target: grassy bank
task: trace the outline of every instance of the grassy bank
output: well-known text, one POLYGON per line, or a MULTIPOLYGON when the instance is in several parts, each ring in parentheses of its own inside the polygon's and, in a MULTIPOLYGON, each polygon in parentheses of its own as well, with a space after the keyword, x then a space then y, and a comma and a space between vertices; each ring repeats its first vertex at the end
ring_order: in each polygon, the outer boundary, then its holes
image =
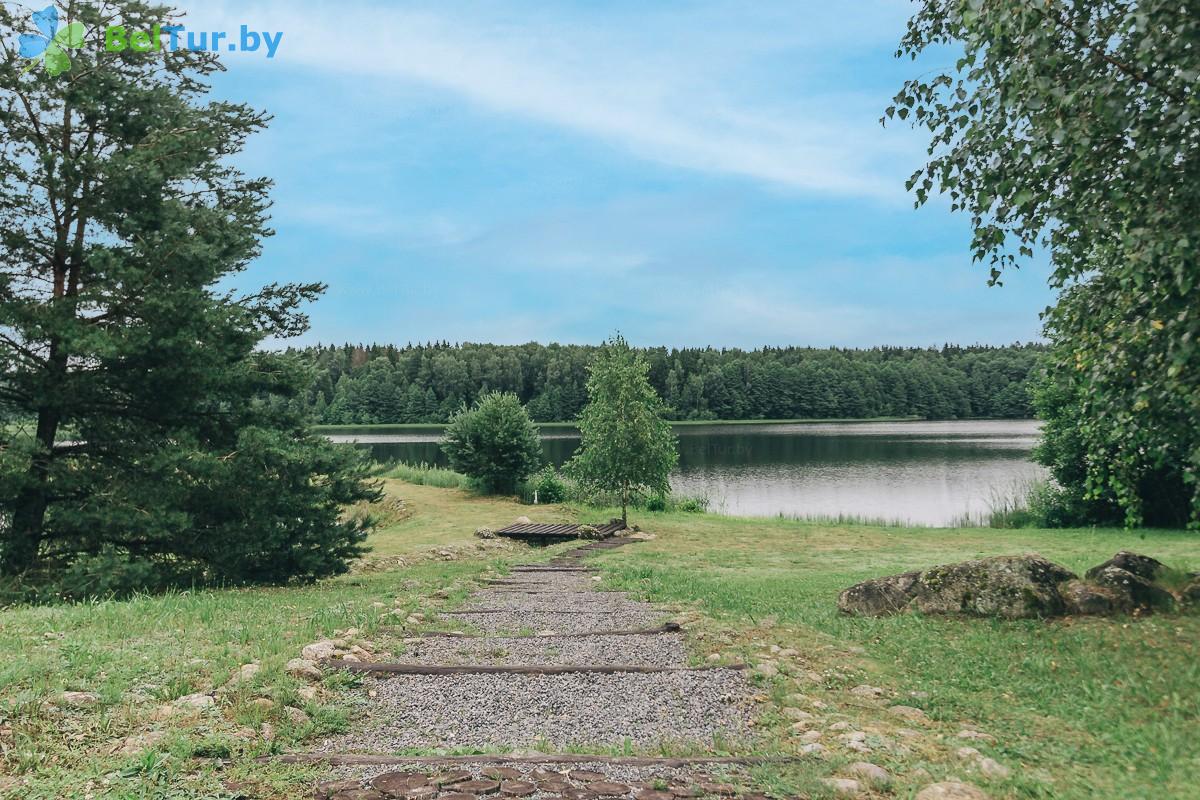
MULTIPOLYGON (((677 420, 669 422, 672 427, 690 427, 708 425, 743 425, 747 426, 762 425, 796 424, 861 423, 919 421, 923 418, 914 416, 897 417, 849 418, 750 419, 728 420, 677 420)), ((314 431, 324 433, 350 433, 358 431, 374 430, 404 432, 441 432, 447 425, 440 423, 410 423, 406 424, 318 425, 312 426, 314 431)), ((576 421, 536 422, 537 427, 553 429, 575 429, 577 425, 576 421)))
MULTIPOLYGON (((1200 568, 1200 536, 1176 532, 907 529, 638 511, 634 520, 658 538, 599 557, 607 587, 619 587, 685 609, 695 660, 776 660, 783 674, 759 679, 762 740, 751 746, 764 753, 797 753, 802 743, 785 708, 800 702, 823 726, 837 718, 867 733, 873 752, 861 755, 839 748, 835 733, 826 732, 827 753, 788 770, 760 771, 759 776, 782 791, 828 797, 822 780, 854 760, 872 760, 900 775, 891 796, 910 797, 926 778, 956 775, 985 786, 993 798, 1190 797, 1200 766, 1200 744, 1195 737, 1200 681, 1200 616, 1167 615, 1142 619, 1009 622, 918 618, 850 619, 834 612, 837 591, 864 578, 976 556, 1036 550, 1079 571, 1128 546, 1179 567, 1200 568), (922 708, 928 721, 896 719, 881 702, 849 692, 862 682, 881 687, 893 701, 922 708), (1008 779, 988 780, 954 753, 967 744, 1013 769, 1008 779), (964 727, 996 736, 995 744, 953 738, 964 727)), ((524 513, 539 521, 606 518, 610 510, 534 506, 389 478, 373 552, 352 574, 313 586, 197 592, 122 601, 0 611, 0 798, 230 798, 225 782, 245 783, 257 799, 307 796, 316 771, 253 761, 259 755, 303 747, 315 737, 349 729, 354 720, 340 693, 346 676, 330 676, 311 699, 283 667, 308 642, 353 627, 369 639, 401 613, 459 602, 481 571, 537 556, 524 549, 479 552, 473 529, 501 525, 524 513), (162 717, 162 706, 194 692, 214 692, 216 705, 201 712, 162 717), (262 670, 244 685, 225 688, 234 669, 256 661, 262 670), (63 691, 94 692, 95 701, 80 708, 62 703, 63 691), (133 737, 161 737, 128 755, 116 751, 133 737), (286 706, 306 712, 299 722, 286 706)))
POLYGON ((352 721, 337 695, 344 676, 330 676, 314 699, 301 696, 305 683, 286 674, 285 666, 305 644, 353 627, 370 640, 381 625, 394 624, 393 608, 407 612, 464 597, 473 576, 507 560, 531 558, 520 546, 480 553, 471 532, 480 525, 510 521, 524 509, 510 500, 472 497, 464 492, 388 482, 388 498, 378 510, 388 522, 371 539, 375 549, 353 574, 310 586, 204 591, 83 604, 0 610, 0 797, 25 800, 64 798, 230 799, 227 782, 244 783, 249 797, 290 798, 311 796, 316 770, 253 762, 255 757, 296 748, 306 739, 346 730, 352 721), (168 708, 176 699, 200 692, 215 694, 214 707, 184 714, 168 708), (247 683, 229 688, 230 674, 247 663, 258 663, 261 671, 247 683), (91 693, 82 706, 63 702, 64 692, 91 693), (285 710, 289 706, 304 711, 307 721, 285 710), (429 600, 438 590, 447 590, 445 600, 429 600))
MULTIPOLYGON (((851 618, 836 613, 834 599, 842 588, 868 578, 980 556, 1036 551, 1080 573, 1123 547, 1152 555, 1177 568, 1200 568, 1200 536, 1176 531, 924 529, 878 528, 690 515, 648 515, 643 521, 659 538, 603 557, 611 584, 657 601, 692 604, 713 626, 699 646, 753 660, 768 657, 767 644, 800 650, 797 672, 810 669, 824 676, 815 684, 776 678, 774 697, 800 691, 831 704, 820 716, 843 714, 858 726, 876 726, 882 737, 911 722, 897 719, 846 691, 860 681, 885 688, 896 702, 920 707, 932 720, 907 755, 881 749, 867 758, 902 774, 920 768, 939 778, 955 775, 973 780, 1000 797, 1081 798, 1106 797, 1193 798, 1200 767, 1200 741, 1194 736, 1200 715, 1200 616, 1193 614, 1117 620, 1083 619, 1050 622, 943 619, 908 615, 882 619, 851 618), (1013 770, 1007 780, 987 780, 953 752, 968 744, 1013 770), (964 727, 996 736, 995 744, 953 738, 964 727)), ((799 776, 802 786, 821 794, 817 771, 806 770, 799 776)), ((919 781, 896 792, 906 797, 919 781)))

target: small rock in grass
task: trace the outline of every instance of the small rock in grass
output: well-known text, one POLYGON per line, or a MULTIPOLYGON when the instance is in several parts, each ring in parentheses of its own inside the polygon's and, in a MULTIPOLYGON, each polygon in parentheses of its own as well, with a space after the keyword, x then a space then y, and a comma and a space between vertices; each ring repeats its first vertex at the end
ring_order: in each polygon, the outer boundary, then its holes
POLYGON ((114 743, 109 749, 109 754, 134 755, 144 751, 161 743, 169 735, 164 731, 153 731, 145 733, 129 736, 114 743))
POLYGON ((848 722, 843 720, 836 722, 829 726, 829 731, 842 731, 851 729, 852 725, 848 722))
POLYGON ((890 785, 893 776, 884 768, 869 762, 856 762, 851 764, 846 768, 846 772, 863 780, 869 785, 880 787, 890 785))
POLYGON ((967 740, 986 741, 984 742, 994 743, 997 741, 995 737, 985 733, 969 729, 964 729, 957 733, 957 738, 967 740))
POLYGON ((1002 780, 1008 778, 1011 774, 1011 770, 990 757, 983 757, 976 763, 981 773, 990 778, 998 779, 1002 780))
POLYGON ((260 725, 259 733, 261 738, 265 741, 272 741, 275 737, 275 728, 271 723, 265 722, 260 725))
POLYGON ((954 781, 946 781, 929 785, 922 789, 916 796, 915 800, 987 800, 987 795, 978 788, 970 784, 954 781))
POLYGON ((317 687, 307 686, 301 686, 296 691, 297 695, 303 699, 310 702, 316 699, 318 692, 317 687))
POLYGON ((783 709, 783 715, 788 718, 794 720, 809 720, 814 719, 814 715, 801 709, 789 707, 783 709))
POLYGON ((823 781, 837 796, 848 796, 852 797, 860 794, 862 790, 862 786, 857 780, 845 778, 828 778, 823 781))
POLYGON ((914 721, 922 721, 926 719, 926 715, 924 711, 915 707, 904 705, 895 705, 888 708, 888 712, 895 716, 914 721))
POLYGON ((275 706, 274 701, 268 698, 262 697, 252 699, 249 703, 249 705, 259 710, 264 712, 272 710, 275 706))
POLYGON ((799 748, 800 753, 807 755, 817 755, 823 752, 825 748, 819 743, 814 742, 803 745, 799 748))
POLYGON ((957 749, 956 754, 960 759, 973 759, 979 756, 980 752, 974 747, 965 746, 957 749))
POLYGON ((174 702, 174 706, 180 708, 203 709, 212 708, 215 704, 215 700, 210 695, 203 693, 194 693, 178 698, 174 702))
POLYGON ((779 673, 778 667, 772 662, 766 661, 768 662, 762 662, 756 669, 756 673, 764 677, 773 677, 778 675, 779 673))
POLYGON ((289 660, 286 665, 286 670, 288 674, 294 677, 314 682, 322 680, 323 674, 313 661, 301 658, 289 660))
POLYGON ((302 658, 311 662, 316 662, 333 657, 336 646, 333 641, 327 639, 311 643, 303 647, 301 652, 302 658))
POLYGON ((78 708, 93 706, 97 704, 99 700, 98 695, 92 692, 80 691, 66 691, 60 696, 59 701, 62 705, 78 708))
POLYGON ((811 730, 806 732, 800 737, 802 741, 809 742, 816 742, 824 735, 819 731, 811 730))
POLYGON ((289 706, 284 708, 284 714, 293 725, 298 726, 307 725, 310 721, 309 714, 298 708, 289 706))
POLYGON ((777 654, 783 658, 792 658, 798 656, 799 652, 793 648, 784 648, 777 654))
POLYGON ((882 697, 884 694, 884 690, 878 687, 871 686, 866 684, 862 684, 851 689, 850 693, 856 696, 867 697, 882 697))
POLYGON ((255 663, 247 663, 233 671, 227 685, 234 686, 251 680, 260 672, 261 668, 259 664, 255 663))

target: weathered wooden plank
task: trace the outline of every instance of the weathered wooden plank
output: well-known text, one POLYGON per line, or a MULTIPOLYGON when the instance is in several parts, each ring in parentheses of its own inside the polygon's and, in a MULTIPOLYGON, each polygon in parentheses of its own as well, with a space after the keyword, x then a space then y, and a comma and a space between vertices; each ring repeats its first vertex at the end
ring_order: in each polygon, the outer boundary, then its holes
POLYGON ((677 768, 706 765, 719 765, 750 766, 766 764, 793 763, 803 761, 801 757, 784 756, 772 757, 646 757, 591 754, 555 754, 521 755, 486 754, 451 756, 408 756, 361 754, 293 753, 263 756, 256 759, 261 763, 275 761, 292 764, 322 763, 332 766, 403 765, 408 764, 419 765, 504 764, 560 764, 597 763, 614 765, 677 768))
MULTIPOLYGON (((621 629, 589 631, 570 633, 558 633, 551 635, 541 635, 533 634, 505 636, 501 635, 480 635, 449 631, 428 631, 407 633, 411 638, 436 637, 478 639, 483 640, 496 638, 503 639, 526 638, 530 639, 541 638, 581 638, 597 636, 620 636, 657 635, 680 632, 684 629, 677 623, 669 622, 659 627, 642 629, 621 629)), ((389 633, 405 634, 404 629, 392 627, 383 627, 377 629, 389 633)))
POLYGON ((585 673, 603 674, 700 672, 724 669, 741 670, 747 668, 743 663, 724 666, 676 667, 665 667, 634 665, 547 665, 529 666, 517 665, 509 666, 487 665, 434 665, 399 663, 374 663, 328 659, 321 662, 324 666, 355 672, 388 675, 458 675, 481 674, 546 675, 585 673))
POLYGON ((441 615, 448 615, 461 616, 477 614, 512 613, 539 613, 569 615, 574 614, 603 614, 628 613, 623 610, 610 609, 606 610, 564 610, 556 608, 510 609, 490 608, 488 609, 479 609, 435 612, 441 615))

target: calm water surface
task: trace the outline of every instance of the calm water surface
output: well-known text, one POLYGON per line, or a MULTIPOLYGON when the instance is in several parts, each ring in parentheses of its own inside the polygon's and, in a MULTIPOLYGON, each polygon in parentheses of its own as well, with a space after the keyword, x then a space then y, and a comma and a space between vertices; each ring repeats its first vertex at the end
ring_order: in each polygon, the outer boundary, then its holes
MULTIPOLYGON (((983 519, 998 502, 1023 492, 1030 482, 1044 476, 1044 470, 1029 460, 1040 423, 1023 421, 977 421, 846 423, 721 424, 678 426, 680 465, 670 482, 677 493, 708 496, 712 511, 734 515, 816 517, 848 516, 931 525, 952 525, 967 516, 983 519)), ((353 432, 328 431, 331 439, 370 448, 377 459, 446 464, 438 445, 440 431, 356 428, 353 432)), ((542 442, 548 460, 561 465, 578 445, 578 433, 569 429, 547 429, 542 442)))

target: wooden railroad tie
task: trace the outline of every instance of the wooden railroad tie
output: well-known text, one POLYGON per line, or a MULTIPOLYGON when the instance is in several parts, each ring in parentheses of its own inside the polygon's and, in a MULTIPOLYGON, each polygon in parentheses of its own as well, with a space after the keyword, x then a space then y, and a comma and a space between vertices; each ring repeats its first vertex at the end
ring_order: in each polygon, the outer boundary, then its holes
MULTIPOLYGON (((599 636, 616 636, 657 635, 681 632, 683 627, 677 623, 669 622, 659 627, 644 629, 624 629, 602 630, 568 633, 558 633, 547 635, 530 634, 506 636, 502 635, 480 635, 449 631, 428 631, 411 633, 410 638, 452 638, 485 640, 492 639, 581 638, 599 636)), ((402 629, 389 627, 379 629, 391 633, 403 633, 402 629)))
POLYGON ((574 674, 579 673, 602 674, 700 672, 726 669, 731 670, 742 670, 748 668, 744 663, 724 666, 676 667, 662 667, 631 665, 554 665, 522 666, 472 665, 433 665, 394 663, 375 663, 327 659, 320 662, 325 666, 355 672, 385 675, 460 675, 483 674, 546 675, 574 674))
POLYGON ((379 765, 415 765, 448 766, 464 764, 561 764, 594 763, 614 765, 671 768, 686 768, 692 766, 715 765, 752 766, 756 765, 800 762, 804 758, 793 756, 759 757, 646 757, 591 754, 542 754, 525 756, 494 754, 484 754, 453 756, 404 756, 373 754, 292 753, 262 756, 255 760, 261 763, 275 761, 291 764, 304 764, 319 763, 334 766, 379 765))

